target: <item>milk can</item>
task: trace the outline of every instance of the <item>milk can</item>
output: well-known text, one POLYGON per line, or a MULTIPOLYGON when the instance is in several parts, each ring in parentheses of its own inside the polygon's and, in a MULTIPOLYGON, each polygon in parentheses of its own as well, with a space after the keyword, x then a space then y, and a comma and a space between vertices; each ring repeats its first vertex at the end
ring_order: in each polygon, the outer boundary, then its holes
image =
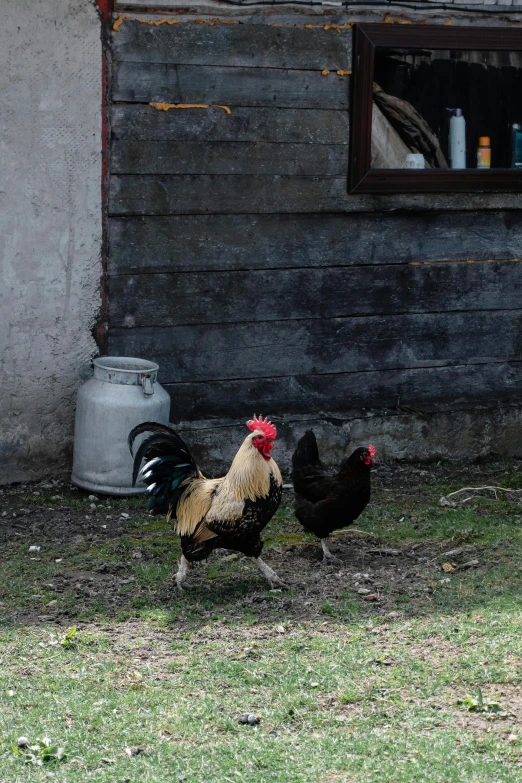
MULTIPOLYGON (((146 488, 143 484, 132 487, 133 463, 126 440, 132 428, 141 423, 151 421, 169 424, 170 397, 157 381, 158 364, 141 359, 122 357, 102 357, 94 360, 94 376, 80 388, 77 397, 75 425, 72 482, 82 488, 99 493, 113 495, 131 495, 143 493, 146 488)), ((145 436, 141 435, 135 442, 133 453, 145 436)))

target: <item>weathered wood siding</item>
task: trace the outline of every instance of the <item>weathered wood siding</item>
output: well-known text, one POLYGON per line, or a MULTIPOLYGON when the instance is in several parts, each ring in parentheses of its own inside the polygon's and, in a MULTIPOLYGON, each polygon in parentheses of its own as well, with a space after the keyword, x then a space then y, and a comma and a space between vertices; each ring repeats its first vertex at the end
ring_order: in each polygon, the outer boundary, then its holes
POLYGON ((173 420, 241 416, 256 409, 273 415, 335 412, 364 407, 496 404, 519 399, 522 386, 521 348, 522 204, 518 194, 357 197, 347 193, 351 30, 259 24, 181 24, 152 26, 127 19, 113 35, 113 82, 109 278, 109 352, 158 360, 163 383, 173 395, 173 420), (209 108, 158 110, 151 102, 209 104, 209 108))

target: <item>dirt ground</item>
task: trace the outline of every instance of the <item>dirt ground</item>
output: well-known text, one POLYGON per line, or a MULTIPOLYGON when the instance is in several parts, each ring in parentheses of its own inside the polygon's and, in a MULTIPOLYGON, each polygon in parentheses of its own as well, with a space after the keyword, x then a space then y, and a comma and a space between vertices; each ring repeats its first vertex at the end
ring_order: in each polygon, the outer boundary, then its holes
MULTIPOLYGON (((460 540, 409 540, 391 545, 373 532, 371 512, 389 506, 402 523, 411 517, 413 528, 422 527, 423 519, 416 510, 424 504, 437 504, 444 481, 464 486, 491 480, 490 470, 476 464, 457 469, 453 466, 380 466, 374 475, 372 504, 354 526, 333 534, 330 548, 343 565, 322 565, 320 544, 302 532, 292 513, 293 491, 286 488, 278 516, 266 530, 264 558, 292 587, 291 592, 269 591, 250 560, 219 549, 207 564, 193 566, 187 584, 201 599, 191 613, 213 616, 216 607, 206 607, 211 596, 217 597, 220 611, 230 617, 251 607, 260 622, 279 616, 327 621, 330 603, 345 595, 345 612, 350 612, 350 602, 362 605, 367 615, 400 612, 407 606, 409 612, 429 602, 432 591, 451 576, 440 569, 444 560, 449 560, 452 570, 494 567, 495 559, 481 563, 480 546, 460 540), (213 563, 230 566, 223 579, 206 580, 206 570, 213 563)), ((12 486, 0 490, 0 548, 11 547, 18 541, 40 546, 42 550, 31 553, 35 562, 52 559, 52 581, 46 585, 56 593, 71 593, 83 611, 98 604, 130 609, 144 589, 136 575, 136 566, 168 564, 168 573, 174 574, 179 550, 174 534, 166 524, 160 529, 151 529, 147 521, 157 522, 144 511, 145 499, 119 499, 90 495, 66 482, 46 481, 37 484, 12 486)), ((75 609, 70 605, 40 608, 14 607, 2 613, 14 622, 68 622, 75 609)), ((153 587, 153 602, 167 606, 180 599, 167 572, 153 587)))
POLYGON ((522 703, 520 656, 522 509, 518 494, 484 493, 462 503, 440 501, 461 487, 504 486, 522 493, 522 461, 498 460, 480 464, 380 465, 372 477, 372 502, 354 525, 333 535, 330 548, 341 564, 323 565, 320 543, 302 530, 293 513, 293 492, 287 487, 280 508, 264 532, 264 559, 291 586, 289 591, 270 590, 252 560, 222 549, 190 569, 186 592, 179 593, 173 580, 180 554, 179 541, 165 518, 147 513, 145 498, 119 499, 92 495, 60 480, 0 488, 0 623, 3 636, 3 692, 11 693, 2 724, 1 760, 10 760, 17 780, 20 761, 11 748, 18 735, 39 736, 43 724, 51 726, 46 736, 64 736, 71 759, 62 772, 95 780, 166 780, 165 768, 188 771, 177 780, 198 780, 201 738, 212 747, 213 779, 233 779, 237 755, 250 779, 266 780, 266 765, 252 773, 251 758, 295 760, 295 747, 308 755, 301 780, 500 780, 515 783, 522 761, 522 703), (246 712, 262 715, 258 733, 243 734, 237 718, 246 712), (133 736, 131 744, 145 751, 130 757, 120 737, 133 736), (78 631, 71 648, 60 645, 73 627, 78 631), (90 725, 100 706, 105 705, 104 721, 90 725), (402 774, 418 762, 417 777, 402 774), (328 768, 320 758, 327 747, 328 768))

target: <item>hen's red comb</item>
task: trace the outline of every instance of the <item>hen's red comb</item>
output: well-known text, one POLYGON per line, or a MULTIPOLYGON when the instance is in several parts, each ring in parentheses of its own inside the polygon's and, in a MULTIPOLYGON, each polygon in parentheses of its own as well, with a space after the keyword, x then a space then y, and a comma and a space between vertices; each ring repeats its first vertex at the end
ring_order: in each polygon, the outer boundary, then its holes
POLYGON ((368 451, 371 458, 372 458, 375 456, 376 450, 370 443, 368 446, 368 451))
POLYGON ((258 417, 254 414, 253 419, 247 422, 247 427, 252 431, 256 430, 260 430, 267 438, 271 440, 275 440, 277 433, 276 427, 266 418, 264 420, 262 416, 258 417))

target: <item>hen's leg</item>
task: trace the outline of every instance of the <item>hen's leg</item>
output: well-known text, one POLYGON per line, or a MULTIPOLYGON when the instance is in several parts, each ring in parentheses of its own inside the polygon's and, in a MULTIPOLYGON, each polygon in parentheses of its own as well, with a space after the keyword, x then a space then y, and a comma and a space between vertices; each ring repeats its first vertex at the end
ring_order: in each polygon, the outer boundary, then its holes
POLYGON ((176 581, 178 589, 184 591, 183 584, 185 582, 188 570, 189 562, 182 553, 179 566, 178 571, 176 575, 176 581))
POLYGON ((271 568, 259 557, 255 557, 253 558, 260 570, 264 577, 266 578, 270 585, 271 589, 279 588, 284 589, 289 589, 289 585, 283 582, 271 568))
POLYGON ((323 564, 330 562, 337 565, 341 565, 342 561, 331 553, 327 544, 327 538, 320 538, 323 552, 323 564))

